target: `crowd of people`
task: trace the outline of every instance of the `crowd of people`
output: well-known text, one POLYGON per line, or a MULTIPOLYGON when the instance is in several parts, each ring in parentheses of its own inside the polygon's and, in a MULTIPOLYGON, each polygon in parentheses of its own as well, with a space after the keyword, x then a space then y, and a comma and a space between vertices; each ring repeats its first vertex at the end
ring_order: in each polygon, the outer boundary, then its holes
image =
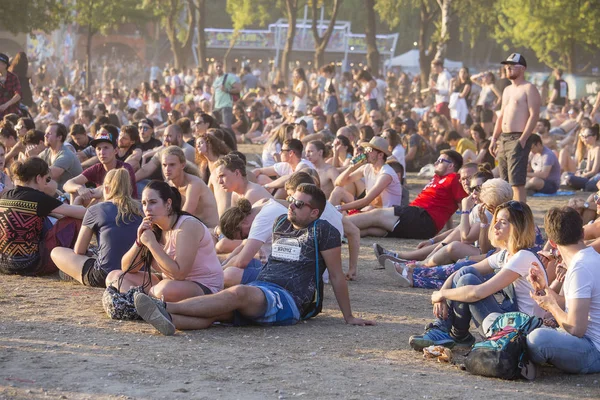
POLYGON ((148 286, 134 296, 137 314, 167 336, 179 329, 204 329, 219 321, 265 325, 292 325, 321 312, 324 284, 330 283, 346 324, 374 325, 352 314, 346 281, 357 279, 361 236, 422 239, 415 250, 401 252, 374 244, 375 257, 397 286, 435 289, 431 298, 435 320, 408 342, 416 351, 435 344, 448 347, 472 345, 471 320, 485 332, 497 316, 513 310, 544 318, 545 326, 528 335, 529 355, 536 364, 550 363, 563 370, 578 373, 600 372, 600 269, 597 265, 600 247, 600 219, 596 221, 600 194, 600 134, 596 120, 600 99, 573 99, 559 69, 555 71, 553 91, 543 95, 525 79, 525 57, 514 52, 503 62, 497 75, 490 70, 473 75, 464 67, 453 76, 438 59, 433 61, 431 80, 425 85, 405 74, 380 76, 366 68, 339 73, 332 64, 313 71, 295 68, 288 85, 280 76, 271 81, 248 65, 227 71, 219 59, 207 71, 153 66, 139 87, 124 85, 139 75, 112 71, 106 62, 90 93, 85 93, 82 68, 66 75, 61 69, 30 65, 24 52, 12 58, 0 53, 0 273, 36 276, 58 273, 63 280, 104 288, 118 283, 122 293, 139 286, 150 276, 148 286), (528 194, 555 194, 561 187, 595 192, 586 201, 570 200, 566 207, 549 209, 544 220, 545 239, 527 203, 528 194), (418 173, 432 180, 409 202, 408 173, 418 173), (240 143, 263 147, 258 156, 238 151, 240 143), (342 264, 342 243, 347 243, 348 263, 345 273, 342 264), (452 225, 453 215, 459 214, 459 225, 452 225))

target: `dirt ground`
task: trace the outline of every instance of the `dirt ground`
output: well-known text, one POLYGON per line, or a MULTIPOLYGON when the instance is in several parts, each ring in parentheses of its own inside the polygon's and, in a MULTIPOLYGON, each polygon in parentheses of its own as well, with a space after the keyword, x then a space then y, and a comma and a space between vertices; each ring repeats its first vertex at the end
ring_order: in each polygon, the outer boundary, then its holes
MULTIPOLYGON (((101 306, 102 289, 89 288, 51 278, 0 277, 0 398, 5 399, 108 399, 124 398, 157 399, 391 399, 503 399, 508 398, 541 399, 600 399, 600 375, 575 376, 558 373, 553 367, 543 367, 542 377, 533 382, 490 379, 471 375, 455 366, 427 360, 408 346, 408 336, 420 333, 432 317, 429 290, 396 287, 382 270, 373 270, 376 263, 372 251, 372 237, 361 240, 361 247, 358 280, 349 284, 354 315, 376 320, 378 324, 372 327, 354 327, 345 325, 330 287, 326 288, 323 313, 313 320, 291 327, 266 328, 256 327, 233 328, 217 326, 204 331, 178 332, 174 337, 164 337, 144 322, 121 322, 108 319, 101 306)), ((541 225, 544 209, 567 202, 565 197, 531 198, 537 222, 541 225)), ((407 249, 415 246, 417 241, 407 240, 379 239, 384 246, 407 249)), ((411 179, 414 194, 426 181, 411 179)))

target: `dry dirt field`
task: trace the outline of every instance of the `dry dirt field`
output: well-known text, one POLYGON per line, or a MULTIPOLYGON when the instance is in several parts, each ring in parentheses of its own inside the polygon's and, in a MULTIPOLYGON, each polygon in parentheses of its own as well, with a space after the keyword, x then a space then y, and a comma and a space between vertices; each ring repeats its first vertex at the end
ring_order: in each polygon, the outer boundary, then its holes
MULTIPOLYGON (((352 327, 344 324, 330 287, 326 288, 323 313, 311 321, 292 327, 268 328, 255 327, 233 328, 217 326, 204 331, 179 332, 173 337, 160 336, 151 326, 141 322, 121 322, 108 319, 101 306, 101 290, 63 282, 55 278, 0 277, 0 399, 117 399, 121 398, 150 399, 431 399, 600 399, 600 375, 574 376, 561 374, 551 367, 544 367, 542 377, 533 382, 490 379, 471 375, 455 366, 427 360, 408 346, 409 335, 419 333, 431 318, 430 290, 396 288, 383 270, 374 270, 375 261, 371 247, 373 239, 362 239, 358 280, 349 284, 354 314, 378 321, 374 327, 352 327)), ((567 202, 565 197, 532 198, 530 203, 535 211, 536 221, 541 225, 544 209, 567 202)), ((381 243, 388 247, 410 248, 418 241, 382 239, 381 243)), ((413 195, 426 181, 411 179, 413 195)))

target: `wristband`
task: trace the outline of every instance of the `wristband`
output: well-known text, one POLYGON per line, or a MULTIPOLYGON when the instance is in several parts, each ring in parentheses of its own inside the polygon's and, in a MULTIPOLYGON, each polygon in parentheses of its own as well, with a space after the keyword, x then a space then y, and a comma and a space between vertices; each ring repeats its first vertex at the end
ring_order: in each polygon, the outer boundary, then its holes
POLYGON ((342 210, 342 206, 340 205, 336 205, 335 208, 337 211, 341 212, 342 210))
POLYGON ((468 210, 466 211, 461 211, 460 214, 463 215, 469 215, 470 213, 470 211, 468 210))
POLYGON ((434 239, 432 238, 430 238, 429 241, 431 245, 434 245, 435 243, 434 239))
POLYGON ((480 223, 480 228, 483 228, 484 229, 489 227, 490 226, 489 222, 488 224, 480 223))

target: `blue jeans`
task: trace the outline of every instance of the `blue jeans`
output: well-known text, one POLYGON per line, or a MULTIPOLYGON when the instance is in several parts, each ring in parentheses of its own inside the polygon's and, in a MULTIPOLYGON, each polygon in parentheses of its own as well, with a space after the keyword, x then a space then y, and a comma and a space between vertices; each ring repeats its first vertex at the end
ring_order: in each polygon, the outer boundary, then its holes
MULTIPOLYGON (((471 319, 475 322, 476 326, 480 326, 484 319, 490 314, 495 312, 502 313, 515 310, 515 305, 504 303, 501 307, 493 295, 472 303, 456 301, 450 301, 449 306, 449 314, 447 320, 438 319, 435 323, 435 325, 446 328, 451 335, 456 338, 463 338, 469 334, 469 330, 471 319)), ((480 285, 495 275, 491 274, 482 277, 480 272, 470 265, 462 268, 454 275, 453 279, 452 288, 457 288, 472 285, 480 285)))
POLYGON ((219 114, 221 119, 221 123, 225 125, 227 128, 231 128, 233 121, 233 116, 232 107, 224 107, 222 108, 214 111, 215 114, 219 114))
POLYGON ((585 337, 581 338, 572 335, 561 329, 555 329, 544 327, 535 330, 527 336, 528 353, 532 361, 539 364, 547 362, 566 372, 583 374, 600 372, 600 352, 589 339, 585 337))
POLYGON ((571 187, 577 189, 583 189, 587 192, 595 192, 598 190, 596 186, 597 182, 600 181, 600 174, 597 174, 589 178, 582 177, 573 175, 574 174, 569 174, 567 178, 567 184, 571 187))

